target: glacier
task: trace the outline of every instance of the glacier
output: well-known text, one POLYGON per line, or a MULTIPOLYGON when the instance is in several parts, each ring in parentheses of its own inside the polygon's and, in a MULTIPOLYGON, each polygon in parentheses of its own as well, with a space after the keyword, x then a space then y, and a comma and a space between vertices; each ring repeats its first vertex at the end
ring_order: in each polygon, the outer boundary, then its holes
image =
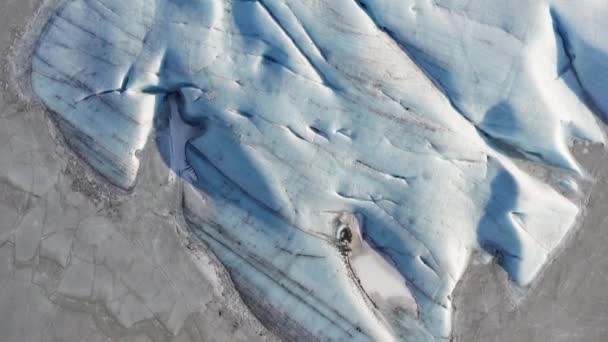
POLYGON ((599 0, 576 4, 566 1, 537 1, 251 0, 76 0, 67 2, 53 15, 38 43, 32 63, 32 84, 35 92, 56 117, 56 121, 73 150, 112 183, 127 190, 136 186, 141 151, 151 143, 161 150, 183 191, 183 211, 193 234, 207 243, 226 268, 246 303, 267 327, 288 340, 449 340, 451 331, 452 293, 476 249, 495 255, 514 283, 524 288, 533 283, 575 224, 580 211, 575 183, 562 189, 544 173, 584 182, 589 177, 569 151, 572 140, 604 144, 601 121, 607 119, 608 41, 600 31, 608 10, 599 0))

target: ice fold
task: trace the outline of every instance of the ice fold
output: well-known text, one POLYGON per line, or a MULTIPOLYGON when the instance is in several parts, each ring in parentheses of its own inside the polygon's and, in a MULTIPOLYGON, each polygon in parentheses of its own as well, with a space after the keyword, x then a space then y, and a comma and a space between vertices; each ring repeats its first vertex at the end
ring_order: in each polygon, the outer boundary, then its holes
POLYGON ((451 294, 467 266, 472 250, 482 248, 496 255, 509 276, 520 286, 530 285, 572 226, 580 209, 544 182, 519 168, 517 158, 584 176, 584 172, 570 153, 567 143, 575 138, 603 144, 604 136, 594 117, 606 110, 603 88, 592 75, 608 69, 605 38, 589 35, 589 27, 598 27, 606 16, 595 13, 597 3, 573 7, 566 2, 518 1, 516 16, 511 5, 485 2, 357 0, 318 1, 313 4, 291 0, 227 1, 144 1, 78 0, 67 2, 52 18, 42 35, 32 62, 32 84, 37 94, 56 115, 60 126, 74 150, 110 181, 126 189, 135 186, 139 165, 138 152, 144 148, 152 132, 163 128, 153 120, 166 111, 168 98, 174 97, 182 128, 170 130, 171 153, 185 153, 185 158, 167 157, 167 164, 179 174, 195 173, 185 191, 184 210, 193 230, 223 262, 246 301, 263 322, 283 337, 331 340, 449 339, 451 331, 451 294), (343 216, 357 217, 351 227, 360 237, 358 250, 347 250, 336 234, 343 216), (404 286, 392 285, 381 291, 366 272, 379 274, 390 283, 401 280, 404 286))

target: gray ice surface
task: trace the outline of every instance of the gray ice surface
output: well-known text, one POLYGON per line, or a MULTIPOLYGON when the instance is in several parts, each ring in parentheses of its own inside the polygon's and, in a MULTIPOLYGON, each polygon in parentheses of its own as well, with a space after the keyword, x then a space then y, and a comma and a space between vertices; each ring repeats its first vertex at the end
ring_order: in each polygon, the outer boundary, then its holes
POLYGON ((138 188, 128 193, 109 185, 69 150, 46 108, 33 99, 30 88, 31 54, 44 25, 55 9, 52 3, 16 0, 0 2, 0 71, 0 307, 0 342, 97 342, 276 341, 243 304, 223 267, 204 246, 190 239, 177 212, 177 188, 170 181, 170 173, 155 147, 142 152, 142 167, 138 188))

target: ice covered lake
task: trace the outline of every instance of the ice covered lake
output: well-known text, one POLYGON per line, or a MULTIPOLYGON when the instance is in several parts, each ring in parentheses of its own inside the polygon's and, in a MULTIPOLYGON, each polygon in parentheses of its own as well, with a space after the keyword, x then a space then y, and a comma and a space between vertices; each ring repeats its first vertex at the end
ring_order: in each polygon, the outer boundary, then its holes
POLYGON ((140 150, 155 143, 183 189, 183 210, 193 234, 208 244, 227 269, 246 303, 267 327, 286 339, 354 340, 448 340, 451 333, 452 293, 476 250, 495 257, 516 285, 525 288, 534 282, 576 224, 583 197, 576 184, 590 180, 568 148, 574 139, 602 145, 605 138, 600 126, 608 110, 606 88, 608 40, 599 31, 608 11, 599 0, 580 7, 568 1, 391 1, 387 0, 277 1, 74 0, 58 9, 40 38, 32 66, 33 90, 57 116, 58 125, 75 151, 112 183, 127 190, 137 186, 140 150))

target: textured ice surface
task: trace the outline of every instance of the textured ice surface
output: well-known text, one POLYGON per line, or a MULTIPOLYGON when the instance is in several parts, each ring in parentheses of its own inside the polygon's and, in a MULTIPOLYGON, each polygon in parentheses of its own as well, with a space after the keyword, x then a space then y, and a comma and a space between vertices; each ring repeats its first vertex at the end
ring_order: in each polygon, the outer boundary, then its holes
POLYGON ((51 110, 58 113, 60 126, 75 150, 110 181, 125 188, 135 186, 139 155, 153 130, 168 123, 156 121, 171 95, 177 97, 177 108, 168 124, 170 133, 157 137, 159 148, 168 150, 167 164, 192 182, 184 188, 184 211, 196 234, 208 244, 227 268, 246 301, 264 323, 284 337, 367 340, 449 338, 452 292, 465 269, 472 251, 480 247, 498 256, 502 265, 516 283, 524 287, 533 280, 574 223, 579 208, 546 183, 523 170, 520 164, 553 167, 583 178, 584 174, 568 150, 568 142, 574 138, 603 143, 603 136, 593 116, 608 110, 606 87, 608 40, 585 22, 601 22, 607 13, 600 0, 574 5, 566 1, 395 1, 383 0, 281 1, 71 0, 55 14, 41 38, 33 63, 33 88, 51 110), (351 231, 352 241, 345 244, 338 239, 345 228, 351 231))

